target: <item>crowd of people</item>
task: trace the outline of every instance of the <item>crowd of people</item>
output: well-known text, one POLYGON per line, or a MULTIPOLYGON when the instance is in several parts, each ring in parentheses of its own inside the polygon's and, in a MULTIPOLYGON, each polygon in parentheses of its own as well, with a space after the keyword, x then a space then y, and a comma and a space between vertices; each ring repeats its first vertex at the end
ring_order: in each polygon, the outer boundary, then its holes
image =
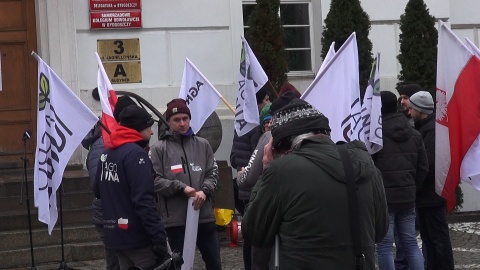
MULTIPOLYGON (((230 159, 231 167, 237 171, 233 180, 236 211, 242 216, 243 253, 244 269, 273 269, 278 265, 283 269, 375 269, 375 264, 380 269, 454 269, 453 255, 446 218, 447 212, 445 200, 435 193, 435 122, 434 103, 431 94, 415 84, 406 85, 399 90, 399 98, 391 91, 381 91, 383 136, 383 148, 371 156, 362 141, 335 142, 330 139, 330 124, 328 118, 307 102, 300 99, 300 92, 287 81, 271 104, 266 85, 256 94, 260 126, 243 136, 234 135, 230 159), (416 242, 418 230, 422 241, 421 248, 416 242)), ((171 252, 182 252, 184 247, 188 202, 199 212, 196 245, 208 270, 221 269, 220 246, 212 203, 219 177, 214 154, 207 140, 195 135, 190 126, 191 113, 184 99, 174 99, 168 103, 165 117, 168 128, 158 141, 150 145, 154 120, 145 109, 139 106, 126 95, 118 99, 113 115, 120 126, 109 135, 113 146, 105 150, 99 127, 93 128, 81 144, 89 150, 86 163, 90 176, 90 183, 95 196, 92 206, 94 223, 104 244, 107 269, 127 269, 133 266, 143 269, 154 269, 168 259, 171 252)))

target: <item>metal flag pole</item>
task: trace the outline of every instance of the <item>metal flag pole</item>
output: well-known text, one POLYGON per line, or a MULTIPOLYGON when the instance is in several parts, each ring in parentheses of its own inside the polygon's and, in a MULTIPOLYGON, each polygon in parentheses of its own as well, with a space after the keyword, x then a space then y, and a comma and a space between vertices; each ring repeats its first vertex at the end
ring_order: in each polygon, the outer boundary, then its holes
POLYGON ((28 217, 29 235, 30 244, 31 262, 31 270, 36 270, 34 259, 33 247, 32 228, 31 221, 30 202, 28 186, 27 175, 27 170, 28 160, 26 156, 26 141, 31 138, 31 132, 27 130, 27 131, 24 132, 22 139, 24 146, 23 157, 21 158, 23 162, 23 176, 21 184, 20 204, 24 203, 23 202, 23 185, 25 185, 26 195, 26 201, 28 217))

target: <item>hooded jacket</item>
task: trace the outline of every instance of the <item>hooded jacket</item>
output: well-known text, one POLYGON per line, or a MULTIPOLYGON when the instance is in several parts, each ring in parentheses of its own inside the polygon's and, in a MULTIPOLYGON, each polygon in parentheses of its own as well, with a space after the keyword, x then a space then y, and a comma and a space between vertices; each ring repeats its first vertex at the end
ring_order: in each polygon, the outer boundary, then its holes
POLYGON ((200 210, 199 217, 199 223, 206 223, 215 221, 213 210, 212 196, 218 181, 218 167, 215 162, 213 152, 207 140, 193 134, 187 136, 167 130, 160 140, 151 146, 150 151, 151 157, 156 175, 155 182, 155 191, 159 197, 160 213, 166 227, 185 226, 186 220, 188 197, 184 195, 183 191, 186 186, 190 186, 199 191, 203 190, 207 197, 200 210))
POLYGON ((428 171, 428 162, 423 140, 419 132, 410 126, 407 119, 400 113, 387 114, 382 117, 383 135, 383 148, 372 156, 373 161, 382 174, 389 211, 392 212, 414 208, 416 196, 417 187, 420 187, 428 171))
MULTIPOLYGON (((242 236, 251 241, 252 245, 263 247, 271 247, 277 234, 280 238, 280 252, 279 256, 281 269, 355 269, 355 258, 350 230, 346 177, 337 147, 328 137, 321 135, 305 139, 298 150, 294 150, 289 154, 273 161, 268 165, 261 180, 257 183, 252 194, 251 202, 247 207, 242 223, 242 236)), ((388 230, 388 212, 381 175, 374 165, 363 143, 355 141, 346 145, 353 166, 357 190, 357 201, 359 213, 362 250, 366 259, 363 269, 374 269, 375 242, 381 241, 388 230)))
POLYGON ((415 122, 415 129, 419 131, 422 136, 425 146, 427 154, 429 166, 429 171, 417 193, 416 206, 418 207, 441 206, 446 204, 445 199, 438 195, 435 190, 435 113, 434 113, 419 121, 415 122))
MULTIPOLYGON (((105 150, 101 133, 100 128, 97 124, 86 136, 82 141, 82 146, 89 151, 87 155, 86 162, 86 166, 89 172, 90 186, 93 192, 95 184, 95 177, 99 161, 101 155, 105 150)), ((93 215, 92 220, 93 224, 99 225, 103 225, 103 219, 101 199, 97 198, 94 198, 92 204, 93 215)))
POLYGON ((102 199, 102 207, 105 237, 104 241, 106 249, 118 250, 134 249, 156 244, 166 243, 166 233, 162 222, 158 216, 156 209, 152 171, 152 164, 147 154, 143 148, 145 142, 140 134, 134 130, 121 126, 111 134, 112 148, 101 155, 96 175, 96 184, 94 191, 96 197, 102 199))

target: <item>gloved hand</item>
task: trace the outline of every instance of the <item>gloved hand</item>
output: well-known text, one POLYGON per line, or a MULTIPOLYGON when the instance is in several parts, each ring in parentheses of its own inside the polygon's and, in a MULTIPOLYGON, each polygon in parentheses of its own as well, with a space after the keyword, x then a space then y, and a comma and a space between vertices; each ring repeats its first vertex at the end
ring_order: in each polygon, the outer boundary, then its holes
POLYGON ((153 246, 153 251, 162 262, 169 257, 168 249, 167 247, 167 243, 165 242, 160 242, 158 243, 154 243, 153 246))

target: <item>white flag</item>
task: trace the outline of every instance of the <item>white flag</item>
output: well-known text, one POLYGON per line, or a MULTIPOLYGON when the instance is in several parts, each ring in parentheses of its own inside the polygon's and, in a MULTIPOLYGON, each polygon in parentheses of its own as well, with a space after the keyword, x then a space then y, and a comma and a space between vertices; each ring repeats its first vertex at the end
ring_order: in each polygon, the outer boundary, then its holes
POLYGON ((221 95, 215 88, 188 58, 185 61, 183 76, 180 90, 179 97, 185 100, 190 110, 192 117, 190 125, 194 133, 197 133, 201 128, 206 120, 215 110, 221 98, 221 95))
POLYGON ((375 58, 370 77, 363 101, 362 108, 362 119, 364 135, 364 142, 370 155, 380 151, 383 147, 382 122, 381 108, 382 104, 381 105, 379 70, 380 58, 380 53, 377 53, 377 57, 375 58))
POLYGON ((259 125, 259 113, 255 95, 257 91, 263 87, 268 80, 268 78, 260 64, 249 46, 247 41, 242 36, 242 46, 239 77, 239 88, 237 93, 235 117, 235 129, 239 137, 242 136, 250 131, 254 128, 259 125))
POLYGON ((39 221, 48 224, 48 232, 51 233, 58 218, 56 192, 61 183, 64 170, 71 156, 82 140, 99 119, 69 88, 41 58, 34 54, 35 57, 38 61, 38 98, 37 141, 34 175, 34 195, 35 205, 38 209, 38 217, 39 221))
POLYGON ((335 46, 335 42, 332 42, 330 47, 328 51, 326 56, 325 57, 323 62, 322 63, 318 73, 317 73, 316 77, 320 76, 319 75, 325 68, 330 61, 335 55, 335 53, 336 53, 334 48, 335 46))
POLYGON ((328 118, 331 130, 331 137, 334 142, 340 141, 363 140, 363 135, 361 119, 361 110, 359 84, 359 72, 358 51, 355 33, 352 33, 339 50, 335 54, 322 71, 314 80, 304 93, 301 98, 314 106, 328 118))
POLYGON ((480 58, 480 50, 470 39, 466 38, 465 39, 465 43, 468 49, 479 58, 480 58))

